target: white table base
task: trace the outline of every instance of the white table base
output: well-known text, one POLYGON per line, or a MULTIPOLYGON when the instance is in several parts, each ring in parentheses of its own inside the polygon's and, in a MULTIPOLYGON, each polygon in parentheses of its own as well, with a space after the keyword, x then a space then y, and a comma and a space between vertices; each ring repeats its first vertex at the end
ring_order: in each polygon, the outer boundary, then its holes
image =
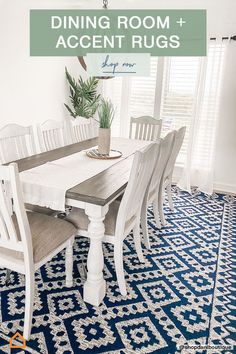
POLYGON ((99 306, 103 300, 105 296, 106 292, 106 283, 103 275, 104 263, 104 258, 102 246, 105 230, 104 222, 105 216, 109 209, 109 205, 103 206, 81 202, 75 200, 67 199, 66 204, 70 206, 79 208, 84 209, 90 221, 87 234, 85 234, 78 232, 79 235, 87 237, 90 239, 90 244, 87 261, 87 279, 84 285, 84 290, 83 297, 84 301, 94 306, 99 306))
POLYGON ((85 302, 89 303, 95 306, 99 306, 101 302, 102 302, 106 292, 106 283, 104 279, 103 273, 104 263, 104 259, 102 247, 102 240, 104 236, 105 230, 104 222, 103 221, 108 210, 108 206, 103 207, 96 205, 90 204, 86 204, 85 209, 85 213, 87 214, 90 221, 88 228, 88 236, 90 239, 90 246, 88 255, 87 266, 88 271, 87 275, 87 279, 84 285, 84 293, 83 297, 85 302))

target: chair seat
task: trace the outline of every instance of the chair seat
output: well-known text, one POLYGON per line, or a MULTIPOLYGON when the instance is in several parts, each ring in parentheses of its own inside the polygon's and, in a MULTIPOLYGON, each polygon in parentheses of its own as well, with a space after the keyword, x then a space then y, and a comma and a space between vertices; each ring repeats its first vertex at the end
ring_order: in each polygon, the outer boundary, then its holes
MULTIPOLYGON (((69 239, 71 237, 76 234, 76 228, 70 223, 66 221, 43 214, 32 212, 27 212, 27 216, 28 218, 32 236, 33 256, 34 264, 40 261, 47 256, 54 250, 69 239)), ((23 253, 7 249, 0 247, 0 258, 14 258, 23 259, 23 253)), ((20 234, 18 225, 15 218, 13 217, 14 224, 19 238, 20 240, 20 234)))
MULTIPOLYGON (((106 214, 104 223, 105 225, 105 234, 108 235, 115 236, 116 221, 120 203, 117 199, 114 202, 110 204, 108 213, 106 214)), ((69 215, 66 218, 66 220, 73 224, 76 228, 82 230, 86 230, 88 229, 89 221, 88 216, 86 215, 84 210, 79 208, 73 208, 69 215)))

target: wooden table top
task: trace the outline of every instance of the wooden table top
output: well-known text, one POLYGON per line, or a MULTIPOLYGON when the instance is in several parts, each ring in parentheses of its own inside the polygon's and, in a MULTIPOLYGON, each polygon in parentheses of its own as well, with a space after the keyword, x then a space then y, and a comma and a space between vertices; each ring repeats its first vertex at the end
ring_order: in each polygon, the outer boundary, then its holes
MULTIPOLYGON (((118 162, 107 169, 70 189, 66 193, 66 198, 103 206, 110 202, 124 190, 128 182, 129 177, 132 164, 133 156, 127 158, 118 162)), ((63 147, 50 151, 38 154, 16 161, 20 172, 39 166, 48 162, 53 161, 97 145, 99 140, 96 137, 85 141, 63 147)))

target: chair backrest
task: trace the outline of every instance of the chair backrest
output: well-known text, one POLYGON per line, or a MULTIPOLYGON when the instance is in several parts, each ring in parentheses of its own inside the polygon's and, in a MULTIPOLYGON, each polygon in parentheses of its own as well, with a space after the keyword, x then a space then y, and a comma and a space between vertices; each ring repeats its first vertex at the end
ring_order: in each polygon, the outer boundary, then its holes
POLYGON ((38 127, 38 136, 40 148, 42 152, 48 151, 61 147, 65 146, 67 144, 66 129, 66 123, 63 121, 47 120, 39 126, 38 127))
POLYGON ((72 143, 75 143, 92 138, 94 134, 93 131, 93 126, 92 121, 93 120, 81 117, 80 117, 77 118, 73 120, 70 120, 70 130, 72 139, 72 143))
POLYGON ((143 116, 141 117, 135 118, 131 117, 130 124, 130 129, 129 138, 133 139, 144 140, 156 141, 160 138, 162 126, 162 121, 161 119, 157 119, 149 116, 143 116))
POLYGON ((16 163, 13 163, 8 166, 0 166, 0 247, 16 251, 23 252, 25 257, 29 262, 33 262, 32 245, 30 229, 28 220, 23 201, 22 189, 19 178, 18 168, 16 163))
POLYGON ((31 126, 25 127, 15 124, 10 124, 3 127, 0 131, 0 163, 7 163, 13 161, 33 155, 36 153, 35 144, 34 140, 33 129, 31 126))
POLYGON ((166 178, 170 178, 172 176, 176 160, 182 145, 184 138, 186 130, 186 126, 182 127, 179 130, 175 131, 175 135, 171 153, 165 169, 164 176, 164 181, 166 178))
POLYGON ((144 196, 151 179, 152 174, 154 169, 155 162, 157 157, 159 148, 157 143, 152 143, 141 151, 136 151, 133 162, 128 183, 123 197, 120 206, 117 217, 116 230, 117 234, 121 237, 125 237, 124 231, 127 227, 135 218, 140 217, 140 214, 144 196))
POLYGON ((176 132, 172 131, 166 135, 161 141, 159 145, 159 155, 156 162, 150 184, 148 193, 150 198, 151 197, 156 194, 156 193, 159 189, 159 185, 162 177, 163 175, 172 151, 176 132))

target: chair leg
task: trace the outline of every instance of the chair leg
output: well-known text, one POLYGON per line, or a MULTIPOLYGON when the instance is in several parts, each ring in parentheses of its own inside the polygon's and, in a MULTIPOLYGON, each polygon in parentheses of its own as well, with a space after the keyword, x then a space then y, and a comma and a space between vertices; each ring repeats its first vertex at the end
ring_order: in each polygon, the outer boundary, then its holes
POLYGON ((11 270, 7 269, 6 272, 6 278, 5 283, 7 287, 10 283, 10 280, 11 270))
POLYGON ((158 199, 155 199, 153 202, 153 209, 155 221, 158 228, 159 229, 161 229, 162 226, 161 225, 159 213, 158 206, 158 199))
POLYGON ((173 213, 174 211, 174 207, 172 198, 171 183, 169 183, 166 188, 167 192, 168 199, 169 205, 170 208, 173 213))
POLYGON ((147 249, 151 249, 150 244, 148 232, 147 219, 147 205, 146 203, 142 206, 141 215, 141 225, 143 237, 144 243, 147 249))
POLYGON ((73 240, 69 240, 69 243, 66 249, 66 258, 65 260, 66 264, 65 269, 66 267, 66 286, 68 287, 72 287, 73 285, 73 240))
POLYGON ((120 290, 120 292, 123 296, 127 295, 126 283, 125 281, 123 263, 123 244, 118 243, 114 245, 114 257, 115 267, 118 285, 120 290))
POLYGON ((23 335, 26 340, 29 340, 30 338, 32 323, 33 310, 34 300, 35 282, 34 273, 30 273, 25 275, 25 309, 24 326, 24 330, 23 335))
MULTIPOLYGON (((137 254, 140 262, 143 263, 145 262, 143 255, 141 243, 140 229, 139 222, 137 222, 134 227, 133 231, 134 237, 134 241, 137 254)), ((138 219, 139 221, 139 218, 138 219)))
POLYGON ((164 214, 163 206, 164 202, 164 195, 165 189, 164 191, 163 183, 160 187, 160 190, 158 196, 158 209, 160 217, 161 222, 164 227, 166 224, 166 220, 164 214))

